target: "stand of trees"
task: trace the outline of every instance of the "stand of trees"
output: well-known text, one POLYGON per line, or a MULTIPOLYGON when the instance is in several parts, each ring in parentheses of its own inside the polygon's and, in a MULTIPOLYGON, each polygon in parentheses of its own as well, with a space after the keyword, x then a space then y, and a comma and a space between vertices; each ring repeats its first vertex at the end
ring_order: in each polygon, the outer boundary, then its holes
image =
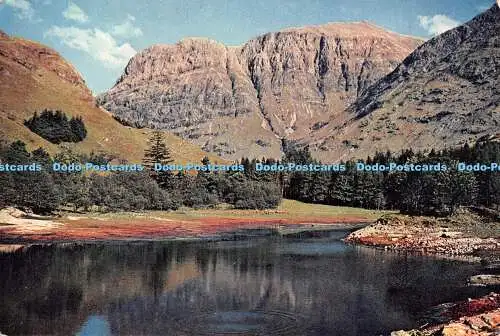
MULTIPOLYGON (((13 205, 17 205, 31 209, 36 212, 44 213, 49 212, 57 208, 61 204, 61 200, 60 186, 56 184, 50 172, 42 171, 40 172, 20 172, 0 173, 0 206, 13 205)), ((24 143, 17 141, 10 145, 7 149, 2 152, 1 161, 16 165, 20 165, 29 164, 34 161, 45 162, 49 156, 44 150, 37 150, 31 153, 27 151, 24 143)))
POLYGON ((85 139, 87 132, 83 121, 81 117, 73 117, 69 120, 64 112, 58 110, 56 111, 52 111, 44 109, 39 116, 36 111, 31 119, 25 120, 24 125, 30 129, 33 132, 52 143, 57 144, 64 142, 79 142, 85 139))
MULTIPOLYGON (((455 169, 457 162, 490 164, 492 162, 500 162, 500 142, 482 142, 473 147, 466 145, 460 148, 438 151, 432 150, 427 154, 405 150, 400 153, 376 153, 374 157, 356 161, 368 164, 388 164, 392 162, 399 164, 426 164, 441 163, 447 165, 448 170, 439 172, 371 172, 357 171, 353 161, 341 163, 346 165, 346 172, 323 173, 297 172, 284 174, 284 193, 285 197, 305 202, 344 206, 360 207, 372 209, 384 209, 399 210, 406 214, 446 216, 453 214, 460 205, 472 205, 490 207, 498 207, 500 203, 500 172, 460 172, 455 169)), ((284 161, 303 163, 317 163, 313 160, 307 148, 301 149, 289 148, 285 153, 284 161)))
MULTIPOLYGON (((453 213, 460 205, 473 205, 498 208, 500 201, 500 172, 459 172, 453 169, 439 172, 358 172, 353 161, 343 162, 347 169, 343 172, 257 172, 254 167, 260 162, 267 164, 280 163, 272 159, 251 160, 244 158, 238 163, 244 167, 244 171, 201 171, 196 174, 182 172, 158 172, 154 170, 154 163, 167 164, 171 162, 171 156, 160 132, 153 132, 143 162, 146 170, 141 172, 91 173, 53 173, 50 167, 54 161, 63 163, 86 162, 105 164, 111 159, 101 154, 86 156, 76 155, 66 148, 53 158, 43 149, 28 152, 24 143, 17 141, 0 150, 0 162, 12 164, 29 164, 36 162, 46 167, 38 172, 0 172, 0 207, 9 205, 31 209, 36 212, 46 213, 59 209, 64 206, 79 210, 97 209, 101 211, 136 210, 168 210, 186 206, 195 208, 212 207, 222 203, 229 204, 238 209, 264 209, 277 207, 283 197, 311 203, 379 209, 395 209, 409 214, 446 216, 453 213)), ((430 152, 426 154, 406 150, 399 153, 379 153, 362 161, 367 164, 442 163, 454 168, 456 162, 483 163, 500 162, 500 144, 496 142, 485 142, 472 147, 466 145, 461 148, 430 152)), ((313 159, 307 148, 300 149, 287 144, 282 163, 292 162, 298 164, 320 163, 313 159)), ((206 157, 202 162, 205 166, 211 163, 206 157)))
MULTIPOLYGON (((247 172, 203 172, 193 175, 182 172, 155 172, 154 163, 167 164, 171 162, 170 154, 160 132, 154 132, 150 140, 150 146, 146 150, 143 164, 147 170, 140 172, 109 172, 103 173, 75 172, 67 173, 53 172, 51 167, 54 162, 66 164, 91 162, 102 165, 108 163, 109 158, 101 154, 87 156, 74 154, 70 149, 64 149, 53 158, 42 148, 29 153, 24 142, 16 141, 0 151, 0 163, 19 165, 27 165, 35 162, 43 166, 42 171, 0 172, 0 207, 13 206, 32 210, 37 213, 50 213, 62 207, 71 207, 74 211, 83 210, 115 211, 170 210, 185 206, 196 208, 213 207, 221 203, 230 204, 239 209, 261 209, 277 207, 281 200, 281 190, 277 182, 272 183, 247 172)), ((211 163, 206 157, 201 163, 207 165, 211 163)))
MULTIPOLYGON (((166 165, 172 162, 170 153, 165 143, 161 132, 154 131, 150 139, 150 146, 145 152, 143 163, 152 177, 161 188, 165 190, 182 205, 195 208, 212 207, 222 203, 230 204, 238 209, 259 209, 274 208, 278 206, 282 198, 280 186, 277 182, 271 183, 266 179, 260 178, 254 174, 250 174, 250 167, 243 172, 213 172, 201 171, 194 175, 179 172, 173 173, 169 171, 158 172, 154 170, 154 163, 166 165)), ((211 165, 209 160, 206 156, 201 163, 206 166, 211 165)))
POLYGON ((54 161, 63 163, 90 162, 101 164, 105 157, 101 155, 82 156, 74 154, 69 150, 64 150, 53 159, 44 149, 38 149, 30 153, 26 149, 25 144, 18 140, 1 151, 0 158, 3 163, 25 165, 35 162, 42 165, 43 169, 39 171, 7 172, 0 173, 0 207, 11 206, 30 209, 37 213, 49 213, 58 209, 62 206, 70 206, 75 210, 96 208, 102 211, 135 210, 158 209, 158 210, 173 209, 177 207, 176 203, 166 191, 162 190, 148 174, 143 172, 105 173, 88 173, 78 172, 66 173, 52 172, 51 167, 54 161))

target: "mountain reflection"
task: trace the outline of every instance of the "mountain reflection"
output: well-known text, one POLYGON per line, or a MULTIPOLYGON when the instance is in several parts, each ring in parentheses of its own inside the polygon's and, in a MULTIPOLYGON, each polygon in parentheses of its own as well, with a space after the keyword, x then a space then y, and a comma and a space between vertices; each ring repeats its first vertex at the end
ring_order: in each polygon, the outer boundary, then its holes
POLYGON ((228 333, 250 335, 373 335, 396 329, 412 327, 417 323, 418 313, 432 305, 481 293, 481 289, 464 287, 465 279, 475 271, 475 265, 423 257, 400 255, 372 249, 343 245, 336 233, 329 237, 302 239, 265 238, 239 242, 189 243, 185 242, 71 246, 63 248, 35 247, 19 253, 0 255, 0 299, 3 304, 0 308, 0 331, 9 335, 90 335, 92 330, 104 335, 214 335, 228 333))

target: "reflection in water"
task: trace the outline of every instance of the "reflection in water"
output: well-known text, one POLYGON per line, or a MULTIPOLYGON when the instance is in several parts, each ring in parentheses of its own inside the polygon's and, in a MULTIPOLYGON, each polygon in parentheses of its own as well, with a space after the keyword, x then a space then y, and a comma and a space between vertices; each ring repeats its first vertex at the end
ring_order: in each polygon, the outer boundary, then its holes
POLYGON ((488 289, 464 287, 466 279, 478 270, 476 265, 416 256, 408 256, 371 249, 344 245, 339 239, 347 232, 335 232, 326 237, 283 239, 269 237, 236 242, 212 242, 127 243, 112 245, 89 245, 63 248, 45 247, 32 248, 24 252, 0 256, 0 330, 9 335, 45 334, 50 335, 245 335, 377 335, 392 330, 416 326, 419 312, 439 303, 484 294, 488 289))

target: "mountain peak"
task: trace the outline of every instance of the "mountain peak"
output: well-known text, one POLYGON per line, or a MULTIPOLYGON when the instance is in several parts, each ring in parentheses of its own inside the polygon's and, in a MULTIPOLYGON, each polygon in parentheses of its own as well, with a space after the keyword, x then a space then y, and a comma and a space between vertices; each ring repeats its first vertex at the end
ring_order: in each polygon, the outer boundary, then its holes
POLYGON ((382 39, 386 38, 397 37, 404 39, 407 38, 410 43, 414 41, 415 39, 423 41, 422 38, 410 36, 391 31, 372 22, 368 21, 359 21, 355 22, 330 22, 325 24, 304 26, 300 27, 291 27, 283 29, 277 32, 264 34, 267 35, 271 34, 290 33, 314 34, 342 38, 376 38, 378 37, 382 39))
POLYGON ((285 28, 279 32, 304 32, 326 34, 335 34, 339 36, 349 37, 352 36, 366 35, 371 36, 377 32, 384 31, 388 32, 389 31, 370 22, 366 21, 360 21, 356 22, 330 22, 325 24, 315 25, 311 25, 300 27, 295 27, 285 28))
POLYGON ((335 23, 318 26, 286 29, 282 31, 264 34, 247 42, 239 47, 228 47, 214 40, 193 38, 183 40, 174 45, 153 46, 136 55, 127 66, 125 72, 115 86, 100 97, 100 101, 106 109, 122 120, 134 125, 171 130, 201 146, 204 150, 211 151, 230 159, 245 157, 281 157, 281 139, 298 140, 307 139, 311 130, 322 126, 331 114, 339 113, 372 83, 395 68, 422 41, 383 30, 371 24, 362 23, 335 23))
POLYGON ((313 136, 319 139, 317 147, 347 155, 354 147, 358 156, 370 155, 373 151, 398 150, 411 147, 416 150, 449 147, 475 142, 482 137, 500 132, 500 8, 496 5, 464 24, 448 31, 427 41, 410 54, 395 70, 382 78, 363 92, 349 109, 351 114, 342 120, 342 126, 338 128, 338 120, 330 120, 330 126, 313 136), (334 134, 339 135, 333 140, 326 139, 334 134), (347 142, 350 146, 342 146, 338 143, 347 142))
POLYGON ((373 98, 391 89, 396 85, 413 77, 412 74, 419 73, 440 72, 444 74, 454 75, 473 82, 481 81, 480 77, 487 77, 494 81, 498 81, 499 71, 499 63, 494 61, 499 59, 500 38, 498 34, 500 30, 500 8, 496 4, 488 10, 462 25, 433 38, 422 45, 409 55, 395 71, 384 78, 377 85, 373 87, 355 104, 360 115, 365 115, 378 105, 373 98))

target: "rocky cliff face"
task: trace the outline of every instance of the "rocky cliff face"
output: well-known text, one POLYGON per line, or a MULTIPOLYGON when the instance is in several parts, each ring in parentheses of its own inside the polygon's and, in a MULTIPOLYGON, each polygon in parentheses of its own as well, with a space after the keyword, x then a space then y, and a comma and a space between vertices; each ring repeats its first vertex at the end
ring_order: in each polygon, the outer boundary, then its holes
POLYGON ((350 24, 330 24, 316 27, 291 29, 276 33, 269 33, 247 43, 240 52, 241 63, 247 65, 248 73, 256 89, 262 112, 276 133, 281 137, 290 136, 295 139, 306 138, 315 122, 319 122, 318 126, 333 113, 339 113, 359 96, 366 88, 391 70, 419 44, 419 40, 394 34, 365 22, 350 24))
POLYGON ((155 45, 141 52, 130 61, 124 73, 113 88, 99 98, 101 104, 123 122, 138 127, 146 126, 171 130, 211 151, 232 159, 248 156, 259 157, 263 155, 279 157, 282 138, 307 142, 312 132, 323 127, 332 115, 341 113, 374 82, 391 71, 413 50, 420 44, 420 40, 392 33, 367 23, 347 23, 292 29, 263 35, 239 47, 227 47, 217 42, 200 39, 186 39, 175 45, 155 45))
POLYGON ((487 135, 499 133, 500 129, 500 33, 500 8, 495 4, 492 8, 465 24, 430 40, 421 46, 410 55, 391 73, 363 92, 348 111, 352 114, 336 120, 332 119, 327 127, 313 136, 318 140, 316 148, 322 148, 323 157, 329 157, 331 152, 341 153, 344 157, 355 156, 362 157, 372 154, 376 150, 397 150, 410 147, 420 150, 425 150, 431 147, 439 148, 473 142, 487 135))

